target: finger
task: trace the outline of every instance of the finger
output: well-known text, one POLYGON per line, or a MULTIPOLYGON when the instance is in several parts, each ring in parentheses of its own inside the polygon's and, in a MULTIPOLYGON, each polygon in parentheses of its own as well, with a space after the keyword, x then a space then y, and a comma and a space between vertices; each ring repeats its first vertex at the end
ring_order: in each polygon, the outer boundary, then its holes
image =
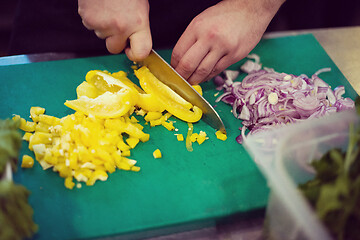
POLYGON ((209 80, 214 77, 218 75, 227 68, 233 64, 233 63, 238 62, 238 60, 231 57, 232 56, 226 55, 225 55, 216 63, 211 72, 206 78, 205 81, 209 80))
POLYGON ((126 48, 127 39, 122 36, 118 35, 113 35, 111 36, 106 38, 106 47, 110 53, 115 54, 117 54, 124 50, 125 46, 126 48))
POLYGON ((101 39, 105 39, 110 36, 112 35, 110 34, 109 34, 103 31, 98 30, 94 30, 95 35, 99 38, 101 39))
POLYGON ((142 60, 148 56, 152 48, 152 42, 151 33, 149 27, 145 30, 139 31, 132 34, 129 38, 130 46, 126 48, 125 52, 129 59, 133 61, 138 61, 142 60))
POLYGON ((172 53, 171 60, 171 64, 173 68, 176 68, 182 58, 187 51, 195 44, 196 40, 196 38, 194 34, 189 33, 189 31, 185 30, 185 31, 179 39, 174 48, 172 53))
POLYGON ((199 41, 198 41, 184 54, 180 61, 177 65, 175 69, 183 78, 188 79, 194 72, 198 67, 201 62, 209 52, 209 48, 207 45, 203 44, 199 41))
POLYGON ((224 54, 222 51, 214 51, 214 50, 209 52, 199 65, 192 75, 189 77, 188 82, 193 85, 198 84, 206 80, 209 76, 213 72, 216 65, 219 61, 219 60, 223 58, 224 54))
POLYGON ((82 23, 85 27, 86 28, 89 30, 93 30, 93 28, 89 26, 91 25, 87 24, 83 19, 82 22, 82 23))

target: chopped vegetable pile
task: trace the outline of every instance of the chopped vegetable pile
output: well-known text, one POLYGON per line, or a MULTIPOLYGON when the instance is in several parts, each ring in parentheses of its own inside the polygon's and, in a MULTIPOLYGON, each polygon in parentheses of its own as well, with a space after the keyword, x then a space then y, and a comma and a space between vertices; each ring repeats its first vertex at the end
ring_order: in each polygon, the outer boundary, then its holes
MULTIPOLYGON (((359 229, 360 223, 360 127, 355 128, 352 124, 349 131, 349 142, 346 152, 336 148, 329 151, 320 159, 312 161, 312 165, 316 172, 315 178, 299 186, 300 189, 314 208, 317 214, 326 226, 335 239, 360 239, 359 229)), ((360 97, 356 102, 358 114, 360 117, 360 97)))
POLYGON ((228 104, 232 105, 232 111, 235 117, 242 120, 241 134, 235 139, 241 144, 247 130, 251 134, 271 128, 290 123, 298 122, 310 118, 318 117, 326 115, 330 113, 354 108, 354 102, 349 98, 342 97, 345 92, 344 86, 338 86, 333 91, 329 85, 319 78, 319 74, 323 72, 330 71, 330 69, 324 69, 320 70, 309 77, 304 74, 297 76, 292 74, 280 73, 270 69, 262 69, 257 57, 255 62, 249 60, 240 68, 245 72, 249 74, 241 81, 234 81, 239 74, 239 71, 226 70, 222 75, 215 77, 214 82, 217 86, 217 90, 224 90, 223 94, 218 97, 216 101, 222 101, 228 104))
MULTIPOLYGON (((40 163, 44 170, 51 168, 65 179, 65 186, 70 189, 81 186, 82 181, 87 185, 94 185, 97 180, 106 181, 109 174, 117 169, 139 171, 141 167, 135 166, 137 161, 129 158, 131 151, 141 142, 149 141, 150 134, 144 132, 143 127, 132 113, 143 116, 146 123, 152 127, 161 125, 170 131, 178 130, 169 119, 172 115, 190 124, 199 121, 202 116, 202 110, 185 100, 155 77, 145 66, 135 71, 135 75, 139 78, 141 88, 129 80, 125 72, 121 71, 112 74, 105 71, 93 70, 88 72, 85 78, 86 80, 77 87, 77 99, 65 101, 65 105, 75 110, 74 114, 59 118, 45 114, 45 109, 41 107, 33 107, 29 110, 32 121, 28 121, 15 114, 14 119, 20 121, 20 128, 25 132, 23 139, 29 142, 29 149, 35 153, 35 159, 40 163)), ((35 161, 31 156, 23 155, 21 167, 26 168, 33 167, 35 161)), ((201 145, 207 138, 206 133, 201 131, 199 134, 191 136, 193 142, 197 141, 201 145)), ((154 158, 162 158, 160 149, 153 151, 154 158)), ((177 140, 182 141, 181 134, 175 134, 177 140)), ((196 86, 197 90, 201 93, 201 86, 196 86)))

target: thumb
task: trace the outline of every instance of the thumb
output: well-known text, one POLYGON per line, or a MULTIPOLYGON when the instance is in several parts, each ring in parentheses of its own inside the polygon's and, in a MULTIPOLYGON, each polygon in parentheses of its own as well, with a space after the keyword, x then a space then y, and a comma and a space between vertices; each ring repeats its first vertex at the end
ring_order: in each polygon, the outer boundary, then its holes
POLYGON ((138 61, 142 60, 148 56, 152 48, 152 39, 150 29, 146 29, 146 30, 139 31, 132 34, 129 38, 130 46, 125 49, 125 52, 128 57, 131 61, 138 61))

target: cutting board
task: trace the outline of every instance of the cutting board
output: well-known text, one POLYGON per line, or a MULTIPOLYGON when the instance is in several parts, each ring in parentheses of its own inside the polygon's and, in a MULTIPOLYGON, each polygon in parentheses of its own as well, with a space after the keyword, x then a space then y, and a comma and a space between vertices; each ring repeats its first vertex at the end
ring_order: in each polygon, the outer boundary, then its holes
MULTIPOLYGON (((150 134, 150 141, 140 144, 133 150, 131 158, 137 160, 142 170, 138 173, 118 170, 110 175, 107 181, 99 182, 90 187, 84 185, 79 189, 68 190, 64 186, 64 180, 51 170, 43 171, 37 162, 33 169, 19 169, 13 180, 26 186, 32 192, 29 200, 34 209, 34 219, 40 228, 34 239, 75 239, 94 238, 117 235, 137 238, 198 227, 213 223, 219 219, 239 214, 245 214, 266 207, 269 190, 264 179, 247 153, 235 140, 240 132, 241 121, 234 118, 231 112, 231 107, 221 102, 215 103, 216 90, 212 82, 202 84, 205 97, 216 109, 224 121, 228 134, 228 140, 224 142, 216 139, 214 130, 202 121, 194 124, 194 132, 205 131, 210 138, 201 145, 195 144, 193 152, 186 151, 185 142, 178 142, 175 135, 161 126, 152 128, 145 126, 144 131, 150 134), (163 159, 154 159, 151 153, 158 148, 163 152, 163 159)), ((130 78, 135 80, 129 62, 123 54, 106 56, 6 66, 0 67, 0 118, 8 118, 17 113, 28 120, 30 106, 40 106, 46 108, 46 114, 62 117, 74 112, 63 105, 66 100, 77 98, 75 89, 84 79, 86 73, 92 69, 107 70, 111 72, 123 70, 128 72, 130 78)), ((333 87, 345 85, 346 95, 355 98, 356 93, 320 45, 312 35, 262 40, 252 52, 260 55, 263 66, 271 67, 280 72, 311 75, 321 68, 331 67, 332 71, 320 76, 333 87)), ((187 125, 173 118, 178 132, 186 136, 187 125)), ((166 60, 170 62, 171 50, 158 51, 166 60)), ((32 154, 27 148, 25 141, 20 154, 32 154)), ((245 61, 240 61, 229 68, 236 69, 245 61)), ((244 78, 244 73, 239 78, 244 78)))

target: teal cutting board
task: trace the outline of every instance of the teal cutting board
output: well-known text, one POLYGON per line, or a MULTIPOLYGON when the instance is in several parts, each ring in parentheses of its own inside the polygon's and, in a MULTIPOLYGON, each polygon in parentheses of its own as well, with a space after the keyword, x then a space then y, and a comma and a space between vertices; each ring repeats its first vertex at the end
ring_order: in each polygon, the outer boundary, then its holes
MULTIPOLYGON (((231 107, 221 102, 215 104, 215 88, 211 81, 202 85, 205 97, 216 109, 224 121, 228 134, 228 140, 224 142, 216 139, 214 130, 201 121, 194 125, 194 132, 205 131, 211 138, 200 145, 194 144, 194 152, 187 152, 184 142, 177 141, 175 135, 161 126, 153 128, 145 127, 144 131, 151 134, 149 142, 139 144, 133 152, 131 158, 138 160, 141 171, 137 173, 118 170, 110 175, 106 182, 98 182, 92 187, 84 186, 78 189, 69 190, 65 188, 63 179, 51 170, 43 171, 37 162, 32 169, 19 169, 14 180, 26 186, 32 193, 29 200, 34 209, 34 218, 40 227, 35 239, 78 239, 120 235, 124 236, 141 237, 178 230, 177 226, 186 226, 199 227, 204 223, 211 223, 216 220, 236 214, 246 213, 265 208, 269 191, 264 179, 243 147, 235 141, 241 122, 232 116, 231 107), (151 153, 157 148, 161 149, 164 158, 154 159, 151 153)), ((84 79, 86 73, 92 69, 107 70, 111 72, 122 70, 129 72, 130 78, 134 79, 129 63, 124 55, 107 56, 6 66, 0 67, 0 118, 9 118, 14 114, 18 114, 28 119, 30 106, 41 106, 46 108, 47 114, 62 117, 74 112, 64 106, 65 100, 76 98, 75 89, 84 79)), ((345 85, 346 95, 355 98, 356 93, 323 49, 312 35, 299 36, 264 40, 252 51, 259 55, 264 66, 271 67, 280 72, 311 75, 321 68, 330 66, 333 70, 320 76, 332 86, 345 85)), ((187 125, 177 120, 175 125, 179 133, 186 135, 187 125)), ((166 60, 170 61, 171 51, 165 50, 159 52, 166 60)), ((24 142, 21 154, 31 154, 24 142)), ((229 67, 237 70, 243 61, 229 67)))

